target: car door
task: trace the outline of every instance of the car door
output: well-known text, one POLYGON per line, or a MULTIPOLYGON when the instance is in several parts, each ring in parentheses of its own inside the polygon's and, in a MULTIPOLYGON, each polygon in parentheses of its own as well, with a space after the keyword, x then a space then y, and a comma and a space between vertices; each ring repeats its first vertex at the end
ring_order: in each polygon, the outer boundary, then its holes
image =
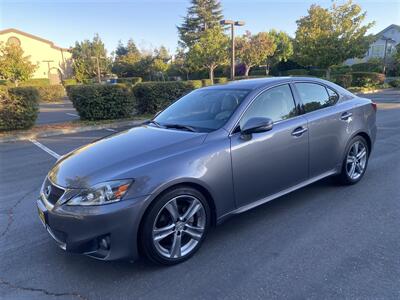
POLYGON ((309 132, 310 154, 310 178, 316 177, 334 171, 342 162, 343 151, 352 132, 352 124, 353 104, 349 101, 345 101, 341 103, 336 103, 340 96, 334 90, 327 86, 321 84, 310 82, 298 82, 294 84, 297 96, 300 98, 304 112, 304 116, 307 120, 309 132))
POLYGON ((308 178, 308 135, 306 119, 298 114, 291 89, 288 83, 268 89, 257 96, 244 113, 239 122, 239 126, 242 126, 252 117, 267 117, 273 120, 273 127, 270 131, 255 133, 245 137, 240 132, 240 127, 231 136, 231 148, 232 166, 236 205, 240 207, 265 198, 304 181, 308 178))

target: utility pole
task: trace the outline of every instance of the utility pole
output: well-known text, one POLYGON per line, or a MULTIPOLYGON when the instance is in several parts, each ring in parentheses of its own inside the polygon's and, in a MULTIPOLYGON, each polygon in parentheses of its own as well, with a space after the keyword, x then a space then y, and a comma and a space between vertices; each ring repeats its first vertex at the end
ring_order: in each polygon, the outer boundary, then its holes
POLYGON ((96 56, 92 56, 91 58, 96 60, 97 70, 97 77, 98 83, 101 83, 100 65, 99 59, 102 58, 100 59, 104 59, 104 57, 96 56))
POLYGON ((231 75, 230 73, 231 80, 234 80, 235 76, 235 35, 234 26, 244 26, 246 22, 240 21, 227 20, 223 20, 219 23, 222 25, 230 25, 231 29, 231 75))

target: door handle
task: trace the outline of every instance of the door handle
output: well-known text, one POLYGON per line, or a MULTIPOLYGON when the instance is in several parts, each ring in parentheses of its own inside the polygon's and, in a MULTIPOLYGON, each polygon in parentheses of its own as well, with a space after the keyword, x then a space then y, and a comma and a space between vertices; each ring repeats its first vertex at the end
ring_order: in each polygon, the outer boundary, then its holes
POLYGON ((303 127, 298 127, 292 132, 292 136, 298 137, 300 136, 308 130, 307 128, 303 127))
POLYGON ((353 115, 351 114, 353 113, 345 112, 341 115, 340 119, 344 121, 346 121, 353 115))

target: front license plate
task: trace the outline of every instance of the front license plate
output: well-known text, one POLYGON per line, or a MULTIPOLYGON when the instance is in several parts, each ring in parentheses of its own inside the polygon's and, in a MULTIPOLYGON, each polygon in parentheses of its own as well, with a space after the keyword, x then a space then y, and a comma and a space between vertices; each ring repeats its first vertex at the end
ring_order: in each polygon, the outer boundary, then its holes
POLYGON ((39 217, 42 222, 45 227, 46 225, 44 212, 38 208, 38 211, 39 217))

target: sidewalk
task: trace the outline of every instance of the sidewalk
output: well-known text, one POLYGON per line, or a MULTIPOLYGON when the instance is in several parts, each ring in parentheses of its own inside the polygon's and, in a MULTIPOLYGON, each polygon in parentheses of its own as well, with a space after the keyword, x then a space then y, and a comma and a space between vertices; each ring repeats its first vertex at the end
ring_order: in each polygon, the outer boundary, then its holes
POLYGON ((72 133, 81 132, 104 129, 117 129, 123 127, 133 127, 141 125, 147 119, 143 118, 138 118, 136 119, 122 120, 110 121, 112 120, 102 121, 81 121, 69 122, 53 124, 48 124, 36 125, 32 128, 28 130, 19 130, 7 132, 0 132, 0 142, 12 142, 24 140, 28 140, 52 136, 72 133))

